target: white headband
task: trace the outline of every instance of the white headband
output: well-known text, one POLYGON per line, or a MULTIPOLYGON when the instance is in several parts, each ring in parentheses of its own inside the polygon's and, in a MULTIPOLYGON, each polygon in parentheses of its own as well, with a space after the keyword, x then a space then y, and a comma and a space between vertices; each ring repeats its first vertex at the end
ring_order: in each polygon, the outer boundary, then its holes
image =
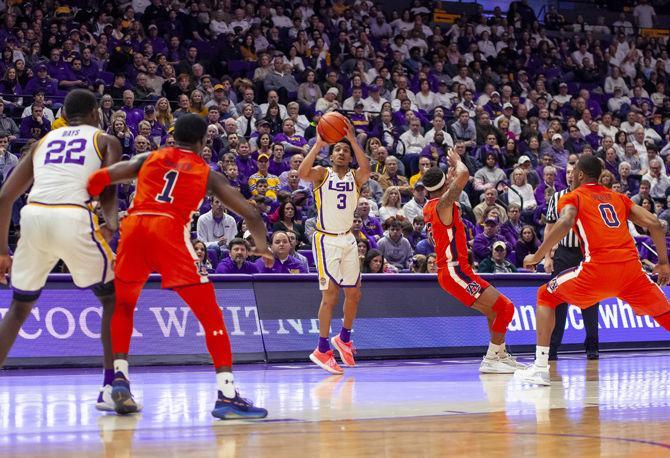
POLYGON ((443 171, 442 173, 442 177, 438 184, 434 185, 436 186, 428 187, 424 185, 427 191, 432 192, 437 190, 441 188, 445 184, 446 178, 446 177, 443 171))

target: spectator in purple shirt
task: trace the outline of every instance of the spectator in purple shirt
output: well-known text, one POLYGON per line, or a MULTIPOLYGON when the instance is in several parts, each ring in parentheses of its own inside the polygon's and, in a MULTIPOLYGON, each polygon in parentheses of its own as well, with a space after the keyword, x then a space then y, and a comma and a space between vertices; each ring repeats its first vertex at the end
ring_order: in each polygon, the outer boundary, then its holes
POLYGON ((247 260, 251 251, 251 247, 248 241, 241 238, 235 238, 228 243, 229 256, 221 261, 216 268, 216 273, 223 274, 254 274, 259 272, 258 267, 253 263, 247 260))
POLYGON ((41 64, 36 67, 36 76, 29 80, 24 89, 24 95, 33 95, 38 91, 44 92, 45 96, 51 98, 57 95, 58 91, 56 81, 48 75, 47 65, 41 64))
POLYGON ((274 136, 273 143, 282 143, 288 156, 290 156, 295 153, 307 154, 306 148, 307 142, 304 137, 296 134, 294 121, 289 118, 283 121, 282 128, 283 132, 274 136))
POLYGON ((511 253, 512 248, 505 239, 506 238, 499 233, 499 219, 495 218, 487 218, 484 222, 484 230, 474 238, 472 250, 476 261, 481 261, 488 258, 492 255, 492 247, 493 243, 500 240, 507 245, 507 253, 511 253))
POLYGON ((31 116, 23 118, 20 125, 19 134, 21 138, 38 140, 45 135, 51 130, 51 124, 43 115, 44 107, 39 105, 33 104, 32 107, 32 112, 31 116))
POLYGON ((120 110, 126 113, 126 123, 129 129, 135 134, 137 134, 137 129, 139 122, 144 119, 144 113, 142 109, 137 108, 133 107, 135 98, 134 93, 130 90, 125 90, 123 93, 123 105, 120 110))
POLYGON ((291 248, 291 244, 287 233, 283 231, 277 231, 273 233, 271 241, 271 249, 275 256, 275 260, 274 265, 270 268, 266 267, 262 259, 257 260, 256 263, 260 273, 280 273, 287 274, 308 273, 303 264, 297 259, 289 255, 291 248))
POLYGON ((358 202, 357 211, 361 218, 363 223, 362 231, 368 239, 373 239, 377 242, 383 235, 383 230, 379 219, 374 216, 370 215, 370 204, 367 198, 361 197, 358 202))
POLYGON ((249 145, 247 142, 241 142, 238 146, 236 163, 238 167, 239 177, 240 181, 246 183, 251 176, 258 172, 258 168, 255 161, 251 157, 251 153, 249 145))
POLYGON ((269 167, 268 172, 271 174, 279 177, 283 172, 288 171, 290 167, 284 159, 284 146, 280 143, 276 143, 272 145, 272 154, 271 158, 269 162, 269 167))

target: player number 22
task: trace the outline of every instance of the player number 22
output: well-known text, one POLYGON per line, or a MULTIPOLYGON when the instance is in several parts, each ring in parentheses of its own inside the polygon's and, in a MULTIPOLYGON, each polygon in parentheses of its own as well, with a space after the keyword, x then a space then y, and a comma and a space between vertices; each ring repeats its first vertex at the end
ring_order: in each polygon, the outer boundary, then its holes
POLYGON ((612 204, 607 203, 603 203, 598 206, 601 216, 606 225, 611 228, 615 228, 620 226, 620 221, 615 209, 612 204))
POLYGON ((339 209, 345 209, 346 207, 346 201, 347 195, 345 194, 338 194, 337 197, 337 202, 338 200, 337 207, 339 209))
POLYGON ((68 142, 61 140, 53 140, 46 145, 47 149, 44 164, 72 164, 83 165, 85 161, 85 155, 81 154, 84 152, 87 143, 85 139, 73 139, 68 142))
POLYGON ((167 203, 173 203, 173 198, 172 193, 178 177, 178 171, 174 170, 169 170, 164 176, 165 184, 163 189, 161 193, 156 196, 156 200, 160 202, 167 203))

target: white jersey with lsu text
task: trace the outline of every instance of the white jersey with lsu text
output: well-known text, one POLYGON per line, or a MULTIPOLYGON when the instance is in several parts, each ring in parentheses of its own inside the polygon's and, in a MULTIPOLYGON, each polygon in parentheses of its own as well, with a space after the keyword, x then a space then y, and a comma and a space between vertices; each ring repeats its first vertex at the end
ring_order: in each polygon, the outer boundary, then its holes
POLYGON ((40 140, 33 153, 34 183, 28 197, 28 203, 21 210, 21 234, 13 259, 11 281, 15 296, 27 301, 34 300, 45 284, 49 274, 60 258, 64 261, 76 286, 83 288, 109 283, 114 278, 112 264, 115 255, 100 233, 97 218, 90 207, 91 198, 86 191, 89 175, 102 166, 102 154, 98 146, 98 138, 103 132, 92 126, 80 125, 60 128, 50 132, 40 140))
POLYGON ((349 231, 353 224, 353 216, 358 204, 359 191, 355 180, 354 171, 350 169, 342 179, 330 168, 326 168, 327 175, 323 182, 315 190, 315 199, 317 214, 317 220, 316 229, 323 232, 334 234, 343 233, 349 231))
POLYGON ((331 281, 340 287, 353 287, 358 285, 360 274, 360 263, 358 257, 357 241, 350 231, 353 224, 354 213, 357 207, 359 195, 359 191, 355 178, 355 172, 351 169, 341 178, 330 167, 324 180, 315 190, 315 199, 317 214, 316 230, 313 235, 312 246, 315 261, 319 276, 319 286, 321 290, 327 290, 331 281))
POLYGON ((86 206, 90 198, 86 190, 88 176, 102 166, 102 156, 98 147, 98 136, 104 133, 99 128, 85 125, 58 128, 50 132, 40 140, 33 154, 34 183, 27 201, 48 204, 70 204, 86 206))

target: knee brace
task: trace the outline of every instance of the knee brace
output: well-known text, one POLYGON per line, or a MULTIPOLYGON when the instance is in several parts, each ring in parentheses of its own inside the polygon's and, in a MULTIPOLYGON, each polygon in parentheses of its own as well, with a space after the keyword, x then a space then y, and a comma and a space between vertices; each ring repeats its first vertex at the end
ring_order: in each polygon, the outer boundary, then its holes
POLYGON ((540 306, 551 307, 549 308, 555 309, 558 305, 564 302, 548 291, 547 285, 545 284, 538 289, 537 300, 537 305, 540 306))
POLYGON ((496 316, 492 324, 491 328, 493 332, 501 333, 505 333, 509 324, 512 320, 515 311, 513 303, 508 298, 501 294, 493 305, 492 310, 496 312, 496 316))

